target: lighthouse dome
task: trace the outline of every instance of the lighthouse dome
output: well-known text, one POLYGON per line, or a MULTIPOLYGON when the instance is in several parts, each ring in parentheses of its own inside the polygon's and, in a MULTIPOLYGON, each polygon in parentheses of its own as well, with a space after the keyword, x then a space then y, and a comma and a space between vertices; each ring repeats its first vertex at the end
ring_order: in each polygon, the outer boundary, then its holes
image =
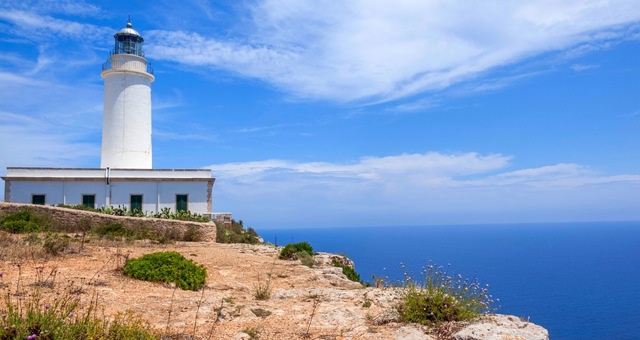
POLYGON ((114 36, 123 35, 128 35, 137 36, 141 38, 142 39, 141 35, 134 29, 133 30, 131 22, 127 22, 126 27, 117 32, 114 36))

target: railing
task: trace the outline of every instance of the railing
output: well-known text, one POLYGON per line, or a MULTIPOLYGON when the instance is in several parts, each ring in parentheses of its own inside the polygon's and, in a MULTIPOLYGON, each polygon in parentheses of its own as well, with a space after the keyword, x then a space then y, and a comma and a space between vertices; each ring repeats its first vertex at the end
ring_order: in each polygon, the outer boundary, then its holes
POLYGON ((102 64, 102 71, 113 69, 124 69, 148 73, 153 75, 153 69, 151 63, 138 61, 126 60, 125 61, 119 60, 114 63, 109 57, 106 62, 102 64))

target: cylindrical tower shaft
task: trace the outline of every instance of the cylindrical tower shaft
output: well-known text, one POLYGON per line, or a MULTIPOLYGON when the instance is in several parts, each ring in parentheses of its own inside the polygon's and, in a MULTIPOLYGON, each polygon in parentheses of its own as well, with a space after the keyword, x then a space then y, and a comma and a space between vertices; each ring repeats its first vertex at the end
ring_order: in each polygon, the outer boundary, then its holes
POLYGON ((152 154, 151 93, 151 87, 154 77, 141 48, 143 39, 136 31, 131 28, 131 23, 127 23, 127 27, 123 29, 114 35, 116 44, 111 56, 103 68, 101 76, 104 80, 104 106, 102 140, 101 168, 125 168, 152 169, 152 154))

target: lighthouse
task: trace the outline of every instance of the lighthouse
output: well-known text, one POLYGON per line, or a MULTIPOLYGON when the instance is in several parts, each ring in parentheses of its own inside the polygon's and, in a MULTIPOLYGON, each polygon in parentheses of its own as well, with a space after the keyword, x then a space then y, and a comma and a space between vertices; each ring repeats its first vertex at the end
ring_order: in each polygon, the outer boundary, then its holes
POLYGON ((154 80, 153 72, 144 55, 142 48, 143 38, 132 26, 130 19, 124 27, 114 35, 115 45, 107 61, 102 68, 101 76, 104 80, 104 102, 101 159, 101 168, 146 169, 152 169, 152 143, 151 104, 151 84, 154 80))
POLYGON ((231 213, 212 213, 212 195, 215 178, 211 177, 211 169, 184 169, 180 168, 152 169, 151 83, 155 80, 152 69, 145 58, 142 47, 143 39, 128 19, 127 25, 114 35, 115 45, 102 69, 101 75, 104 80, 104 103, 101 160, 101 168, 8 167, 5 176, 0 177, 5 181, 4 201, 12 203, 25 203, 51 205, 82 205, 88 208, 113 207, 124 207, 133 212, 155 213, 166 210, 194 212, 230 223, 231 213))

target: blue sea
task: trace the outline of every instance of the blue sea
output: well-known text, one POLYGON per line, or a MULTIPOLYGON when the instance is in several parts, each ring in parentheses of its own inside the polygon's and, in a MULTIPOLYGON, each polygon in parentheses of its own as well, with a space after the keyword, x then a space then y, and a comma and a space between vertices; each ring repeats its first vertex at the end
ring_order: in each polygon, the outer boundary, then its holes
POLYGON ((490 284, 490 294, 500 300, 498 312, 527 318, 549 330, 551 339, 640 339, 640 222, 599 222, 594 223, 514 224, 486 225, 399 227, 363 227, 257 230, 266 242, 283 245, 307 240, 316 251, 345 254, 355 262, 356 270, 364 281, 371 281, 372 275, 386 278, 386 282, 399 282, 404 278, 401 263, 416 277, 430 261, 450 268, 450 272, 477 279, 483 284, 490 284))

